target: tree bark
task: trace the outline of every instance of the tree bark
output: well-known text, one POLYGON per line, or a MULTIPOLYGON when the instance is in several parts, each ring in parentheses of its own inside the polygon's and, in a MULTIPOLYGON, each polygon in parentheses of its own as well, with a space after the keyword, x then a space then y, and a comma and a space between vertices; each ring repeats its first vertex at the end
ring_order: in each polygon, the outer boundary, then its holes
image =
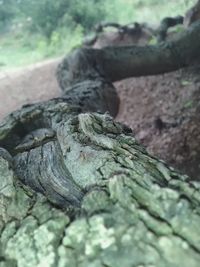
POLYGON ((183 16, 178 16, 176 17, 167 17, 162 20, 159 27, 158 26, 157 33, 157 40, 158 42, 162 42, 166 40, 167 34, 168 29, 171 27, 178 26, 176 25, 183 24, 184 18, 183 16))
POLYGON ((58 71, 58 80, 62 89, 66 88, 70 85, 83 80, 85 77, 94 79, 100 76, 105 78, 114 82, 125 78, 159 74, 176 70, 190 65, 196 61, 198 62, 200 55, 199 45, 200 41, 200 23, 196 22, 190 27, 179 35, 177 39, 175 40, 163 42, 157 45, 141 47, 137 46, 123 47, 108 47, 101 49, 92 49, 88 48, 77 50, 64 60, 58 71))
POLYGON ((0 266, 15 266, 26 267, 31 266, 126 267, 153 266, 170 267, 184 266, 198 267, 200 260, 200 209, 200 183, 192 181, 186 175, 181 175, 161 161, 152 157, 137 143, 131 130, 127 127, 114 121, 110 115, 115 116, 118 110, 119 100, 112 82, 126 77, 153 74, 169 71, 186 66, 199 57, 200 31, 200 24, 196 23, 177 40, 155 46, 124 48, 106 48, 102 50, 80 49, 65 58, 58 70, 58 79, 63 90, 63 96, 43 103, 26 106, 8 116, 0 125, 0 188, 0 266))

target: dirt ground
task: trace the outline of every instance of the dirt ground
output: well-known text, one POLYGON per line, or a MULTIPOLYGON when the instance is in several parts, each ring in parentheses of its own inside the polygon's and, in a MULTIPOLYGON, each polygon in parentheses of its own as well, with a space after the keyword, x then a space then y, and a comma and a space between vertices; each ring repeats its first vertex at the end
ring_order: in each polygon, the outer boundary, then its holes
MULTIPOLYGON (((199 66, 162 75, 128 79, 116 83, 117 90, 119 94, 121 101, 119 113, 116 119, 130 126, 133 130, 137 138, 147 149, 150 153, 164 160, 184 173, 188 174, 192 177, 200 180, 200 85, 199 66)), ((25 104, 49 99, 53 97, 59 96, 60 92, 55 77, 55 72, 57 65, 61 59, 55 59, 36 64, 23 69, 7 72, 0 72, 0 120, 9 113, 25 104)))
POLYGON ((171 165, 188 174, 195 179, 200 179, 200 77, 199 75, 200 67, 190 67, 190 68, 162 75, 128 79, 120 82, 116 84, 121 100, 121 104, 119 113, 117 117, 118 120, 124 122, 132 128, 137 138, 147 149, 150 153, 164 160, 171 165))
POLYGON ((31 65, 25 68, 22 68, 10 71, 0 71, 0 119, 1 119, 12 111, 18 109, 24 104, 26 104, 41 101, 52 98, 59 95, 61 91, 58 86, 55 77, 55 73, 57 65, 61 60, 60 58, 53 60, 49 60, 39 63, 31 65))

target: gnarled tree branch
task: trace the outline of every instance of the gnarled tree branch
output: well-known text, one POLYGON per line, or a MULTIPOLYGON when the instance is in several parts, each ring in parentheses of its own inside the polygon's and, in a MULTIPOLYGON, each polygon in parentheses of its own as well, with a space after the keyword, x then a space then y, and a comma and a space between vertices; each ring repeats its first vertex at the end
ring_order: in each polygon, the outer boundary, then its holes
POLYGON ((161 161, 150 156, 136 141, 131 130, 127 127, 114 121, 106 112, 116 116, 119 102, 115 89, 110 82, 132 76, 147 75, 165 72, 189 65, 195 58, 199 58, 200 24, 196 23, 177 40, 155 46, 123 48, 106 48, 102 50, 81 49, 72 53, 63 61, 58 70, 58 79, 63 90, 63 96, 43 103, 31 105, 13 113, 4 120, 0 127, 0 164, 0 218, 0 259, 3 266, 43 266, 45 261, 46 266, 77 266, 81 267, 96 266, 122 267, 155 266, 198 266, 200 259, 200 214, 199 210, 200 198, 200 184, 189 180, 187 176, 181 175, 161 161))

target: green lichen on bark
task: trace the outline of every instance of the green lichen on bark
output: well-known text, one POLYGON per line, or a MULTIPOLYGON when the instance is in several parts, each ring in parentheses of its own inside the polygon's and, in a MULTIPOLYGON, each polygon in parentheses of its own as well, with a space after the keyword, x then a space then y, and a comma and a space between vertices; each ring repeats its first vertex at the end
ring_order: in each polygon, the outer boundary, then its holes
MULTIPOLYGON (((79 267, 189 267, 198 267, 200 260, 200 192, 200 184, 189 180, 187 176, 181 175, 161 161, 150 156, 136 141, 131 130, 127 127, 114 121, 106 112, 115 115, 118 109, 119 101, 115 89, 108 79, 113 80, 132 75, 140 75, 144 61, 149 65, 160 66, 161 58, 168 64, 163 69, 167 71, 172 67, 177 68, 176 57, 170 48, 188 46, 187 35, 183 33, 182 44, 180 39, 175 43, 163 44, 157 47, 137 48, 111 48, 100 51, 83 49, 75 52, 63 61, 59 68, 58 74, 64 94, 62 97, 42 103, 31 105, 13 113, 4 120, 0 126, 0 168, 0 266, 13 267, 41 266, 54 267, 74 266, 79 267), (142 58, 141 51, 145 51, 147 58, 142 58), (110 64, 105 65, 108 59, 110 64)), ((195 25, 188 33, 192 41, 200 25, 195 25)), ((189 58, 196 52, 187 52, 183 64, 189 64, 189 58)))
MULTIPOLYGON (((91 114, 80 114, 63 124, 59 132, 71 149, 67 151, 63 142, 61 147, 67 167, 72 174, 74 180, 81 186, 87 188, 77 217, 69 219, 67 210, 63 211, 52 207, 47 200, 43 197, 20 187, 20 195, 24 203, 19 210, 25 210, 26 214, 19 212, 4 225, 1 234, 1 256, 8 261, 15 261, 16 266, 95 266, 123 267, 140 266, 197 266, 200 259, 200 232, 199 227, 200 219, 198 198, 193 202, 194 191, 199 196, 199 190, 197 185, 186 181, 188 177, 177 174, 173 169, 169 169, 163 162, 149 156, 144 149, 138 145, 131 133, 127 133, 127 129, 122 125, 115 122, 107 115, 91 114), (76 164, 69 164, 75 160, 76 164), (79 129, 77 133, 74 129, 79 129)), ((3 161, 8 170, 3 172, 4 177, 9 177, 9 165, 3 161)))

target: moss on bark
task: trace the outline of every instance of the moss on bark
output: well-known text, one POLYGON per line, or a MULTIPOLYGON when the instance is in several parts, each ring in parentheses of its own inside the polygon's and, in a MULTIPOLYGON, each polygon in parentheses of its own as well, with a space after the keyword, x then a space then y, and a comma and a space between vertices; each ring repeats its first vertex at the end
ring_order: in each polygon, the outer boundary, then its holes
MULTIPOLYGON (((137 59, 139 48, 133 53, 127 53, 127 49, 121 48, 117 52, 114 48, 101 51, 80 50, 72 54, 60 65, 58 73, 64 93, 62 97, 43 103, 31 105, 13 113, 4 120, 0 127, 0 207, 0 266, 18 266, 22 267, 35 266, 62 267, 66 266, 91 267, 151 267, 155 266, 168 267, 188 266, 197 267, 200 261, 200 209, 200 183, 190 181, 189 177, 181 175, 161 161, 152 157, 137 143, 131 130, 127 127, 114 121, 107 112, 115 115, 118 109, 119 101, 114 88, 108 79, 113 80, 138 73, 133 67, 140 63, 137 59), (123 69, 126 59, 132 70, 123 69), (105 65, 103 60, 109 59, 111 66, 105 65), (122 63, 121 67, 117 65, 118 61, 122 63), (127 58, 132 54, 132 58, 127 58)), ((154 57, 155 61, 167 58, 168 68, 174 55, 167 44, 160 51, 159 57, 154 57)), ((178 40, 174 45, 186 47, 186 59, 195 53, 187 50, 189 46, 178 40)), ((159 47, 147 48, 146 52, 157 51, 159 47)), ((194 27, 187 35, 194 37, 194 27)), ((151 59, 146 65, 151 66, 151 59)), ((182 41, 187 40, 184 34, 182 41)))

